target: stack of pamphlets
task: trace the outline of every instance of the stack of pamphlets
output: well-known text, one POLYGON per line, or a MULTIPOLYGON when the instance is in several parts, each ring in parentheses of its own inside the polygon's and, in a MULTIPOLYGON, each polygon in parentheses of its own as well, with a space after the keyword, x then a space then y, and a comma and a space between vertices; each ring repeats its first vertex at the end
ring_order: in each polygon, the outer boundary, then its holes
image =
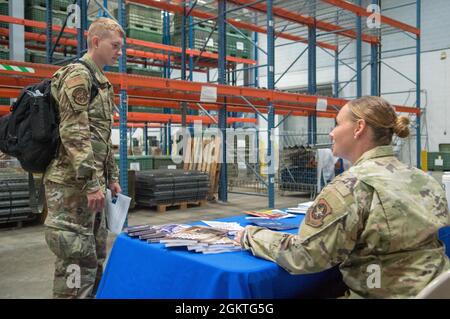
POLYGON ((310 206, 311 207, 314 202, 313 201, 307 202, 298 204, 298 206, 293 208, 289 208, 286 210, 288 213, 299 214, 306 214, 306 213, 310 206))
POLYGON ((298 228, 298 224, 288 223, 279 220, 261 219, 257 220, 252 220, 252 223, 256 225, 261 227, 265 227, 274 230, 286 230, 298 228))
POLYGON ((229 222, 211 221, 202 221, 202 222, 211 227, 216 229, 228 231, 228 235, 236 235, 237 232, 244 229, 239 223, 235 222, 229 222))
POLYGON ((165 244, 166 247, 176 247, 185 246, 188 250, 207 254, 228 252, 241 250, 240 246, 228 237, 228 231, 202 226, 192 226, 175 233, 167 235, 164 239, 160 240, 160 242, 165 244))
POLYGON ((179 224, 165 224, 161 225, 143 225, 131 226, 125 229, 125 232, 131 237, 135 237, 141 240, 145 240, 150 243, 159 243, 161 239, 164 239, 167 235, 175 233, 190 227, 189 225, 179 224))
MULTIPOLYGON (((186 247, 189 251, 200 252, 206 254, 221 253, 241 250, 241 246, 228 237, 229 230, 203 226, 193 226, 180 224, 146 225, 130 226, 124 230, 130 237, 137 238, 144 240, 149 243, 161 243, 168 247, 186 247)), ((236 225, 233 225, 234 229, 237 229, 236 225)), ((232 228, 229 224, 227 227, 232 228)))
POLYGON ((260 211, 244 211, 244 213, 255 217, 246 217, 247 220, 266 219, 280 219, 294 217, 296 216, 280 210, 276 209, 272 210, 260 211))

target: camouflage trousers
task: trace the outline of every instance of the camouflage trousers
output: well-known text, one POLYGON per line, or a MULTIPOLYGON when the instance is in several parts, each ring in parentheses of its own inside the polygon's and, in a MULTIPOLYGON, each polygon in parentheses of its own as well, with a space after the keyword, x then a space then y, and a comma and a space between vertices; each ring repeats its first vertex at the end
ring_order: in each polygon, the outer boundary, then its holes
POLYGON ((81 193, 80 189, 47 181, 45 185, 45 191, 48 210, 48 214, 45 224, 46 228, 45 238, 49 248, 56 256, 53 294, 53 298, 95 298, 96 291, 103 272, 103 266, 106 256, 106 245, 107 235, 105 215, 104 211, 95 213, 87 208, 87 196, 81 193))

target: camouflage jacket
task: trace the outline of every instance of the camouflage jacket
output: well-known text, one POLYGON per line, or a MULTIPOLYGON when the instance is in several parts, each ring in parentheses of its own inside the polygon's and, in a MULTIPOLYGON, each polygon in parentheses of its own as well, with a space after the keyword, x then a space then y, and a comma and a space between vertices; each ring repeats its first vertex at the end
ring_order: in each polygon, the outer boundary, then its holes
POLYGON ((50 163, 45 175, 45 179, 51 181, 62 184, 79 187, 81 191, 90 193, 105 187, 106 181, 118 181, 118 171, 112 151, 111 134, 114 106, 114 94, 113 87, 104 74, 93 61, 90 56, 86 54, 82 58, 93 70, 100 86, 98 93, 90 104, 90 99, 92 80, 90 72, 84 65, 77 63, 63 67, 54 74, 51 88, 52 94, 58 103, 60 119, 59 131, 61 140, 61 144, 57 158, 50 163))
POLYGON ((346 297, 357 298, 403 298, 416 296, 424 287, 445 270, 450 269, 450 262, 445 254, 443 245, 438 239, 438 229, 449 224, 449 215, 447 203, 443 189, 437 181, 423 172, 400 162, 393 155, 392 146, 381 146, 364 153, 354 166, 336 178, 324 188, 308 211, 297 235, 270 231, 260 227, 248 226, 243 234, 241 244, 255 255, 275 262, 292 274, 314 273, 328 269, 338 264, 344 281, 349 288, 346 297))

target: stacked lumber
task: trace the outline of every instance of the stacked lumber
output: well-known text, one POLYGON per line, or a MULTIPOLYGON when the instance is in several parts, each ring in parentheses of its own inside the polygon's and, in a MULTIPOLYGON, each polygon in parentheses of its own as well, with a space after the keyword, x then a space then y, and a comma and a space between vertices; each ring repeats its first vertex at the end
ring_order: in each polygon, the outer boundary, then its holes
POLYGON ((220 162, 220 139, 213 136, 209 137, 202 136, 204 137, 191 137, 188 139, 184 153, 184 170, 188 171, 192 170, 204 172, 209 175, 210 185, 208 196, 208 200, 213 200, 217 198, 219 184, 220 162))

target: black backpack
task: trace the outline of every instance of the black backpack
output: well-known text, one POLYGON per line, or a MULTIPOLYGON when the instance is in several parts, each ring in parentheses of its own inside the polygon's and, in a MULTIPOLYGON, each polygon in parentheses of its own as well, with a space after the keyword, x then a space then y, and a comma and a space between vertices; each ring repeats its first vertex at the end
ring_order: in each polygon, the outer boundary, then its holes
MULTIPOLYGON (((54 99, 51 93, 51 79, 46 79, 37 84, 29 86, 23 89, 16 101, 11 107, 11 113, 0 118, 0 151, 6 154, 17 158, 25 171, 32 173, 44 173, 49 164, 57 155, 60 142, 59 133, 59 120, 57 103, 54 99)), ((87 67, 92 77, 92 85, 90 97, 90 103, 94 99, 98 92, 99 84, 92 69, 83 60, 79 60, 74 63, 80 63, 87 67)))

